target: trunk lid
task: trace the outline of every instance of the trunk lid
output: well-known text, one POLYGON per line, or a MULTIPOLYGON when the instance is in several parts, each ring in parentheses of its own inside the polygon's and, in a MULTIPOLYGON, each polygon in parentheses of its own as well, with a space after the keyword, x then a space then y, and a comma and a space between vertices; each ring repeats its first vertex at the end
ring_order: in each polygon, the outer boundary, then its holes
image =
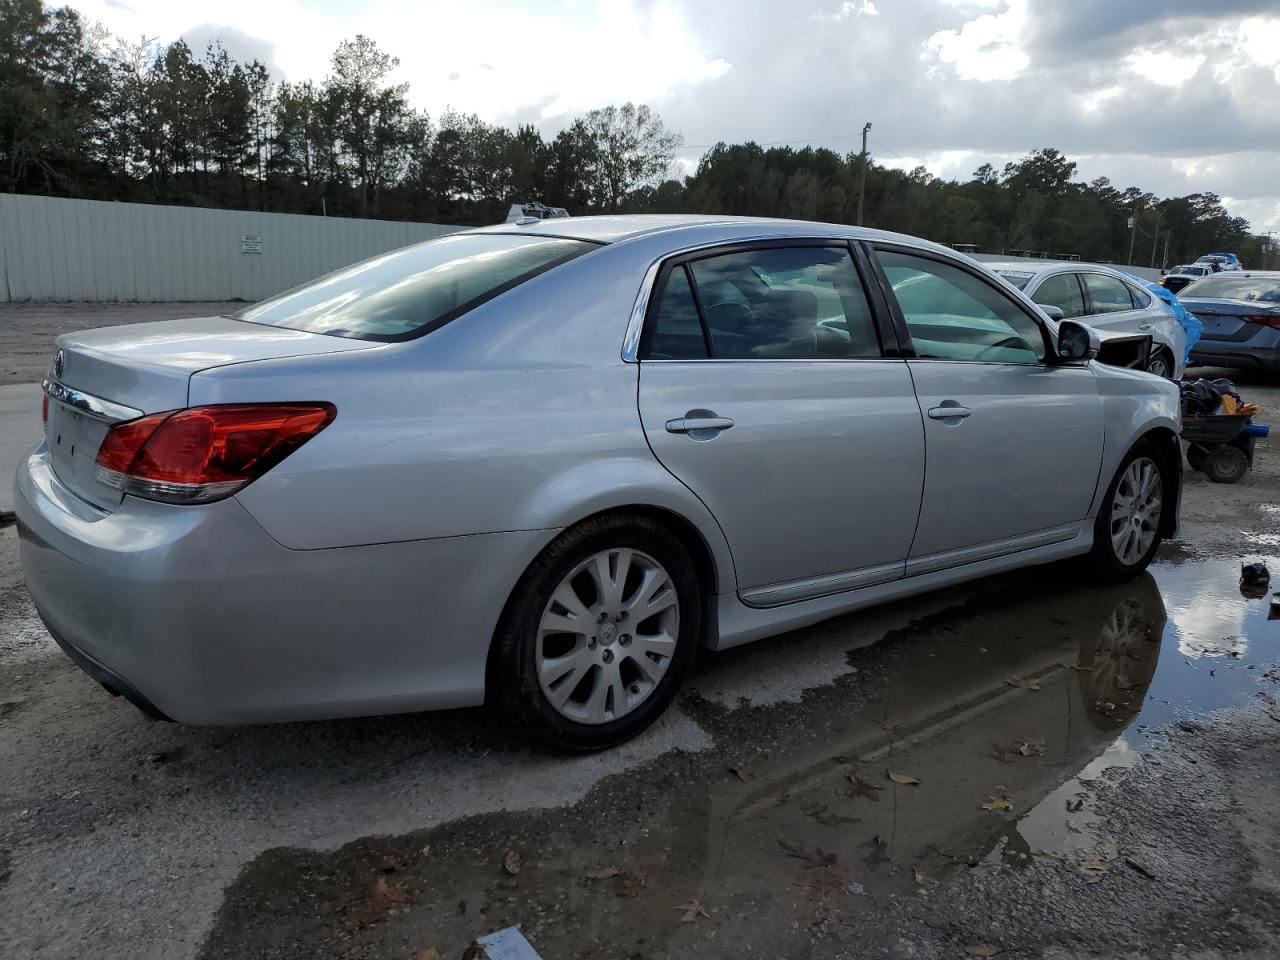
POLYGON ((1200 320, 1204 326, 1201 340, 1241 342, 1251 339, 1258 331, 1258 323, 1248 321, 1246 317, 1259 316, 1271 316, 1280 317, 1280 307, 1255 301, 1244 300, 1180 298, 1182 304, 1200 320))
POLYGON ((62 335, 56 341, 55 359, 49 376, 64 388, 51 390, 45 433, 55 474, 73 493, 104 510, 114 509, 123 499, 119 490, 97 481, 95 473, 96 454, 112 421, 187 407, 190 377, 197 372, 225 365, 281 358, 377 348, 385 344, 317 334, 216 317, 127 325, 62 335), (96 401, 107 401, 106 411, 85 409, 96 401), (89 402, 77 398, 78 393, 89 396, 89 402))

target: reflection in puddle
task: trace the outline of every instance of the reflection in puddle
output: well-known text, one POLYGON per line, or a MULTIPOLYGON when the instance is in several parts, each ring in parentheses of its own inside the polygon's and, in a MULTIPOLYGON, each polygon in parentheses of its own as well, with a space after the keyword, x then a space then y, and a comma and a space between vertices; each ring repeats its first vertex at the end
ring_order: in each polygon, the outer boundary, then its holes
POLYGON ((682 706, 713 733, 722 749, 706 755, 672 755, 608 781, 572 809, 478 816, 406 837, 365 839, 335 852, 270 851, 249 867, 229 892, 205 951, 208 957, 259 955, 265 942, 312 946, 352 941, 360 956, 390 953, 404 943, 434 943, 451 956, 473 936, 519 922, 543 956, 568 958, 787 955, 799 940, 857 926, 860 915, 892 908, 894 897, 931 890, 955 870, 1063 862, 1102 881, 1122 853, 1094 806, 1101 789, 1133 764, 1158 763, 1168 725, 1280 692, 1280 622, 1267 622, 1268 601, 1240 595, 1238 562, 1161 563, 1133 584, 1100 590, 1084 589, 1053 566, 989 584, 976 598, 848 654, 855 672, 805 694, 803 702, 731 709, 696 692, 730 669, 785 672, 807 642, 840 643, 840 628, 761 643, 708 664, 682 706), (343 907, 388 878, 411 903, 356 931, 343 921, 343 907), (519 851, 524 867, 514 876, 500 866, 507 852, 519 851), (709 910, 682 923, 695 899, 709 910))

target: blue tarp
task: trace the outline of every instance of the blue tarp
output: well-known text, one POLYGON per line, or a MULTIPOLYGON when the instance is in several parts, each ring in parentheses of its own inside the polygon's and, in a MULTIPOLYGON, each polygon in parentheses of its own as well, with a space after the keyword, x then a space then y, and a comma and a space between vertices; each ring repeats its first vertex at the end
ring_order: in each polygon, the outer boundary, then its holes
POLYGON ((1167 304, 1186 333, 1186 347, 1184 359, 1184 363, 1189 361, 1192 348, 1199 340, 1203 329, 1203 323, 1181 304, 1176 295, 1158 283, 1134 276, 1128 275, 1167 304))

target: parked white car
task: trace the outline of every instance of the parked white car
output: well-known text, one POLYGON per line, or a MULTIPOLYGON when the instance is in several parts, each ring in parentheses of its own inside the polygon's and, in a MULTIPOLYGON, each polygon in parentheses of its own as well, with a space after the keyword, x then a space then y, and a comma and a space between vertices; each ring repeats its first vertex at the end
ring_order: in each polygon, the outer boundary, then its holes
POLYGON ((1147 371, 1172 380, 1180 379, 1185 368, 1186 334, 1173 312, 1164 302, 1144 289, 1129 276, 1100 265, 1065 262, 1030 263, 1025 261, 1001 261, 984 264, 1041 306, 1058 308, 1064 319, 1083 319, 1105 338, 1110 334, 1149 334, 1153 341, 1147 371))

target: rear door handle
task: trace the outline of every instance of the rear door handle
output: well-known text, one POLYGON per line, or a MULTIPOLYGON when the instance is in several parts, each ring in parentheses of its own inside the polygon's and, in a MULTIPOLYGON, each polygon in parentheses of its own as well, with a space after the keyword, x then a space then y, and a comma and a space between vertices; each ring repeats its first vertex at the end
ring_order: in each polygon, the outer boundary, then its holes
POLYGON ((941 405, 928 410, 928 415, 931 419, 940 420, 958 420, 966 418, 972 415, 972 410, 948 400, 941 405))
POLYGON ((671 433, 696 435, 701 432, 716 433, 730 428, 735 425, 732 419, 710 415, 697 415, 668 420, 665 425, 666 430, 671 433))

